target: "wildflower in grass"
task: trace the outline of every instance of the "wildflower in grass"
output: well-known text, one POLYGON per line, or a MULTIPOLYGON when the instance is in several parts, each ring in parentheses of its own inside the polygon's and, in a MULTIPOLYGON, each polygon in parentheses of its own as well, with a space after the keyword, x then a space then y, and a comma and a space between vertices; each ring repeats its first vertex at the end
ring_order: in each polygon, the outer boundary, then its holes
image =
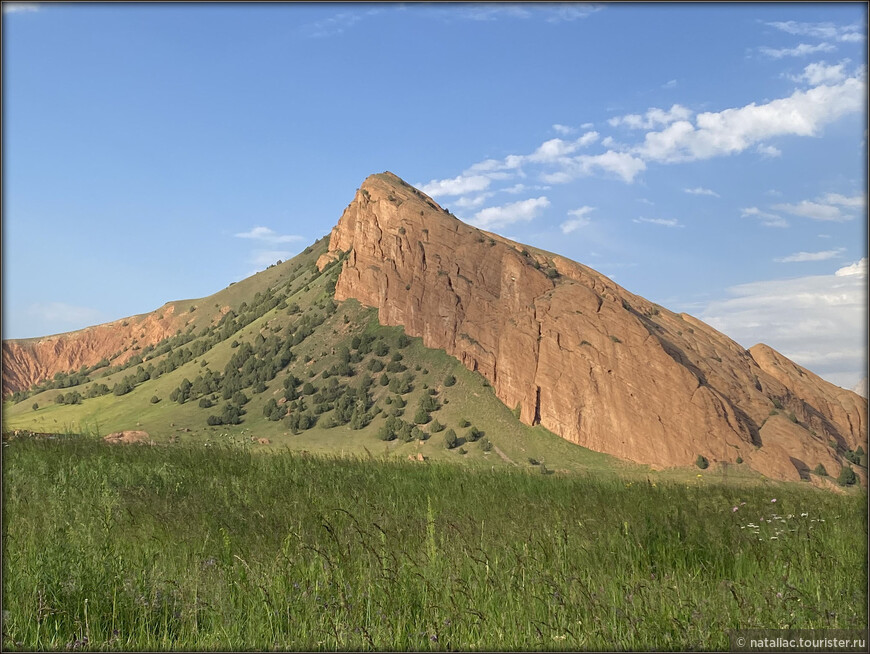
POLYGON ((733 506, 732 508, 732 512, 737 512, 738 510, 738 506, 733 506))
POLYGON ((771 501, 771 503, 776 503, 777 501, 776 497, 775 499, 774 497, 771 501))

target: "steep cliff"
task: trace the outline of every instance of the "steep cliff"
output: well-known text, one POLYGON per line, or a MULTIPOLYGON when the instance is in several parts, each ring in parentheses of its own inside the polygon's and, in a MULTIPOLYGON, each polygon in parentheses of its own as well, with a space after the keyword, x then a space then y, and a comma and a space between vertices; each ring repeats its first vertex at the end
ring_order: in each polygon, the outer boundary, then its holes
POLYGON ((430 347, 443 349, 489 380, 499 398, 511 408, 519 407, 520 419, 527 424, 539 423, 562 437, 591 449, 659 467, 692 464, 700 454, 712 462, 743 463, 773 478, 797 480, 821 462, 834 475, 844 463, 843 453, 866 443, 867 400, 826 382, 763 344, 747 350, 706 324, 686 314, 676 314, 631 293, 586 266, 468 226, 443 210, 436 202, 389 172, 368 177, 330 235, 329 251, 317 262, 321 268, 342 253, 347 253, 336 288, 336 300, 351 298, 378 309, 381 323, 400 326, 430 347))
POLYGON ((176 333, 177 329, 186 324, 187 315, 175 315, 175 307, 170 304, 154 312, 98 325, 73 332, 32 339, 6 340, 2 341, 2 383, 4 395, 29 388, 34 384, 53 377, 57 372, 73 372, 84 366, 92 366, 104 358, 114 357, 112 364, 122 364, 134 356, 139 349, 155 343, 176 333))

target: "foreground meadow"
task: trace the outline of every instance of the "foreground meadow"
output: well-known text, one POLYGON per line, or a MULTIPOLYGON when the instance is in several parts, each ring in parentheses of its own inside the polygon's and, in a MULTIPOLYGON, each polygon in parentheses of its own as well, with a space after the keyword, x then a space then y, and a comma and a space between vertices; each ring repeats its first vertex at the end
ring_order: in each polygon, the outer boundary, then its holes
POLYGON ((727 649, 729 628, 866 628, 866 493, 836 494, 796 485, 730 487, 699 481, 688 484, 463 468, 459 465, 315 457, 291 453, 255 454, 241 447, 110 446, 81 436, 52 440, 12 439, 3 448, 3 648, 50 650, 302 650, 727 649))

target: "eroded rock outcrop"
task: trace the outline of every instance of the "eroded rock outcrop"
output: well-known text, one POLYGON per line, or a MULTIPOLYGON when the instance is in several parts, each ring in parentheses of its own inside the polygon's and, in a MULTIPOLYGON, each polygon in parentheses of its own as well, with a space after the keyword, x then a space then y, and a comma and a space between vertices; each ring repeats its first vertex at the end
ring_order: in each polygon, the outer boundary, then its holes
POLYGON ((115 357, 111 364, 123 364, 136 354, 138 350, 175 334, 177 329, 185 324, 186 315, 176 315, 174 305, 167 305, 157 311, 90 327, 77 331, 38 338, 14 340, 3 340, 2 345, 2 386, 4 396, 51 378, 58 372, 74 372, 84 366, 93 366, 103 359, 115 357))
POLYGON ((382 324, 403 325, 408 334, 422 337, 426 346, 443 349, 489 380, 499 398, 511 408, 520 407, 520 419, 527 424, 539 423, 563 437, 591 449, 657 467, 692 464, 700 453, 712 462, 735 463, 739 460, 772 478, 797 480, 820 463, 833 475, 846 463, 842 453, 866 444, 867 400, 826 382, 763 344, 747 350, 706 324, 686 314, 676 314, 631 293, 587 266, 470 227, 443 210, 435 201, 388 172, 367 178, 331 233, 329 250, 318 262, 320 268, 346 253, 336 288, 336 300, 351 298, 378 309, 382 324))

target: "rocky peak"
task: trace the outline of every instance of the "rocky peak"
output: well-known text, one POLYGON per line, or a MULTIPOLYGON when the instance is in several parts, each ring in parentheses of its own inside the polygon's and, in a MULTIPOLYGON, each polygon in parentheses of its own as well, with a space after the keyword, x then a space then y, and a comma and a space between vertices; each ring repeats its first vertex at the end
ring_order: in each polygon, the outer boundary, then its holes
POLYGON ((737 465, 738 460, 770 477, 798 480, 821 462, 832 473, 844 464, 843 453, 865 443, 867 401, 828 383, 763 344, 748 350, 689 314, 677 314, 633 294, 589 267, 475 228, 456 219, 425 194, 388 172, 367 177, 331 233, 329 251, 317 262, 321 268, 344 252, 347 256, 336 286, 336 300, 351 298, 378 309, 381 323, 400 326, 430 347, 443 349, 489 380, 499 398, 527 424, 539 424, 579 445, 657 467, 693 464, 699 454, 724 465, 737 465))

